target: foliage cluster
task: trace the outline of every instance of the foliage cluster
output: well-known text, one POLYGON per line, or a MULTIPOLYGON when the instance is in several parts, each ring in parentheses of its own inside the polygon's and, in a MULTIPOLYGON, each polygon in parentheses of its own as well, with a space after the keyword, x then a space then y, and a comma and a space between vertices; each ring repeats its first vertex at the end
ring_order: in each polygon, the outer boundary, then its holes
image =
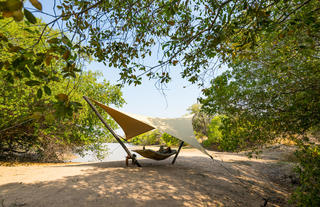
MULTIPOLYGON (((160 0, 125 1, 119 0, 112 1, 102 0, 84 1, 74 0, 66 0, 57 4, 53 13, 49 14, 52 21, 46 24, 45 28, 59 24, 62 34, 67 33, 71 34, 71 42, 64 34, 59 38, 51 39, 53 44, 48 47, 47 51, 59 52, 63 47, 65 54, 59 59, 73 62, 73 58, 91 57, 107 65, 118 68, 123 81, 130 84, 140 84, 143 76, 158 79, 162 84, 171 80, 170 67, 180 66, 182 70, 181 75, 193 83, 201 79, 202 75, 212 75, 211 70, 218 57, 222 61, 228 61, 240 55, 245 56, 254 54, 253 50, 270 31, 280 31, 279 27, 294 19, 296 12, 302 10, 317 11, 317 0, 309 0, 302 2, 297 0, 285 1, 272 1, 262 0, 256 1, 240 0, 219 0, 215 1, 207 0, 178 1, 160 0), (160 60, 151 65, 146 64, 141 60, 152 55, 154 46, 159 46, 158 50, 161 56, 160 60)), ((33 18, 29 18, 25 10, 23 2, 19 0, 8 0, 1 3, 0 12, 3 17, 14 17, 13 12, 18 11, 19 14, 22 10, 28 22, 34 23, 33 18), (17 2, 12 6, 8 6, 9 2, 17 2)), ((30 0, 34 7, 41 10, 38 0, 30 0)), ((286 35, 286 30, 282 30, 279 34, 282 37, 286 35)))
POLYGON ((208 128, 208 136, 206 140, 204 140, 202 144, 206 147, 210 147, 215 146, 213 147, 219 148, 219 145, 221 145, 223 141, 222 137, 222 133, 220 128, 222 124, 222 117, 220 116, 216 116, 214 117, 213 117, 208 128))
POLYGON ((209 88, 204 90, 204 97, 201 101, 205 110, 211 114, 224 114, 221 127, 222 135, 222 141, 220 146, 226 150, 238 151, 244 149, 256 150, 264 145, 282 137, 294 141, 300 147, 297 154, 300 166, 299 175, 301 184, 294 197, 294 203, 299 206, 308 206, 307 202, 315 206, 319 206, 319 179, 314 179, 314 176, 319 174, 318 160, 319 156, 317 152, 318 146, 309 142, 309 132, 320 124, 320 79, 319 40, 320 16, 319 12, 320 5, 319 1, 279 1, 268 6, 261 4, 259 9, 252 11, 258 15, 255 19, 250 19, 250 15, 244 19, 233 20, 237 22, 242 21, 251 21, 255 33, 252 37, 246 32, 250 27, 240 30, 236 33, 231 33, 229 37, 231 56, 226 60, 232 70, 227 71, 213 79, 209 88), (285 5, 288 13, 282 14, 285 5), (248 39, 248 44, 242 41, 248 39), (307 188, 312 183, 313 187, 307 188), (312 154, 312 149, 316 151, 312 154))
POLYGON ((194 104, 187 109, 192 116, 193 114, 192 122, 193 128, 195 132, 196 136, 200 138, 204 136, 208 137, 208 131, 209 125, 211 121, 211 116, 201 110, 201 104, 194 104))
POLYGON ((320 196, 319 198, 320 192, 320 147, 313 145, 300 145, 300 150, 296 152, 299 160, 299 166, 297 167, 297 171, 300 177, 300 181, 301 185, 297 187, 292 197, 291 202, 298 204, 300 206, 318 206, 320 203, 320 196))
POLYGON ((154 131, 147 132, 137 136, 131 139, 130 142, 136 145, 157 145, 161 143, 160 137, 161 139, 161 133, 157 130, 152 130, 154 131))
POLYGON ((138 145, 157 145, 161 144, 168 146, 176 146, 178 145, 180 141, 176 138, 166 133, 161 134, 158 130, 153 130, 155 131, 148 132, 141 135, 135 137, 130 140, 131 143, 138 145))
POLYGON ((180 140, 166 133, 164 133, 163 135, 162 133, 161 139, 166 145, 167 146, 175 146, 179 145, 180 141, 180 140))
MULTIPOLYGON (((65 76, 64 70, 66 65, 58 61, 51 60, 50 67, 46 67, 42 60, 37 64, 38 56, 30 56, 22 50, 19 51, 30 58, 18 59, 10 52, 12 45, 8 44, 2 44, 1 56, 0 87, 0 154, 6 158, 10 155, 16 155, 28 153, 32 153, 37 155, 36 159, 49 160, 54 160, 59 159, 59 155, 67 150, 75 150, 82 151, 89 148, 94 151, 100 156, 103 143, 109 141, 111 138, 109 134, 99 129, 103 127, 100 122, 88 107, 82 98, 83 94, 105 103, 121 106, 124 102, 120 88, 112 85, 105 81, 97 81, 102 75, 98 73, 84 72, 73 77, 65 76), (11 73, 15 75, 7 76, 11 73)), ((33 27, 25 22, 15 23, 6 19, 0 21, 1 31, 10 37, 10 42, 14 42, 16 47, 23 48, 31 47, 34 43, 34 39, 38 38, 39 32, 38 27, 33 27)), ((46 45, 39 45, 32 50, 35 51, 43 51, 46 45)), ((111 126, 116 127, 115 123, 106 117, 108 122, 111 126)), ((57 36, 53 31, 52 35, 57 36)))
MULTIPOLYGON (((6 1, 0 1, 1 23, 0 42, 1 54, 0 67, 4 80, 11 84, 16 80, 20 80, 26 86, 38 86, 37 91, 37 96, 41 97, 43 93, 51 96, 51 90, 48 84, 52 82, 57 82, 60 78, 75 78, 76 74, 80 72, 79 55, 78 51, 73 47, 72 42, 66 35, 60 33, 60 31, 50 29, 47 25, 38 19, 29 11, 24 6, 24 2, 19 0, 8 0, 6 1), (57 73, 61 74, 61 77, 56 76, 57 73), (16 24, 12 21, 11 17, 15 20, 16 24), (14 28, 8 29, 10 27, 14 28)), ((37 12, 41 12, 42 6, 40 2, 36 0, 30 0, 30 3, 35 7, 37 12)))
MULTIPOLYGON (((103 143, 111 141, 112 136, 104 130, 102 130, 102 125, 95 115, 82 98, 83 93, 105 103, 121 106, 123 102, 119 88, 111 85, 107 82, 98 82, 97 79, 100 75, 97 73, 87 72, 73 80, 63 80, 56 84, 50 84, 50 88, 54 89, 52 93, 56 95, 57 99, 66 91, 71 88, 69 99, 66 101, 69 107, 77 107, 77 110, 65 111, 65 107, 59 108, 66 103, 59 101, 56 103, 55 97, 45 95, 41 98, 36 97, 36 91, 32 88, 25 88, 21 87, 22 84, 17 81, 12 85, 9 86, 4 82, 0 80, 1 106, 0 118, 1 122, 0 129, 1 133, 0 150, 0 154, 7 156, 11 154, 24 154, 29 152, 38 156, 36 159, 50 161, 59 159, 59 154, 63 153, 67 150, 75 150, 79 153, 89 149, 95 152, 98 156, 103 154, 103 143)), ((113 128, 118 127, 112 119, 105 117, 107 121, 113 128)))

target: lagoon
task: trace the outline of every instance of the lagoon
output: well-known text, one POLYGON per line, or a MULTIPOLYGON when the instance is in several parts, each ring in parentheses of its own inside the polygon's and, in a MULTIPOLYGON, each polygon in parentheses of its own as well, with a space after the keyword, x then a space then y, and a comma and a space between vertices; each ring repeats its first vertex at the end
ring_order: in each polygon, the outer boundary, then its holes
MULTIPOLYGON (((96 158, 93 152, 91 151, 86 152, 84 157, 80 157, 82 156, 76 154, 77 158, 70 160, 70 162, 97 162, 116 161, 124 161, 127 155, 125 151, 121 146, 119 143, 106 143, 108 150, 104 159, 100 160, 96 158)), ((134 149, 134 145, 125 143, 127 144, 125 144, 129 149, 129 150, 133 153, 130 148, 134 149)), ((139 154, 135 153, 138 156, 136 157, 141 157, 139 154)))

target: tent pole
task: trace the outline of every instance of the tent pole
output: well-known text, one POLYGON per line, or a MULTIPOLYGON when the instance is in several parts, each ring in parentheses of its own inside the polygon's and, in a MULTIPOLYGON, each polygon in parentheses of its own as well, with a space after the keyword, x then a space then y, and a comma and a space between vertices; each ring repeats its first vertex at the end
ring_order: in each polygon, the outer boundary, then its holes
POLYGON ((99 118, 101 121, 105 126, 111 133, 116 139, 126 152, 131 159, 132 159, 133 163, 137 165, 138 167, 142 167, 136 159, 134 155, 133 157, 131 153, 125 145, 121 140, 119 137, 113 130, 106 122, 94 106, 89 100, 88 97, 84 96, 83 97, 95 113, 99 118))
POLYGON ((181 141, 180 145, 176 154, 172 162, 172 166, 174 164, 179 153, 184 143, 184 141, 181 141))

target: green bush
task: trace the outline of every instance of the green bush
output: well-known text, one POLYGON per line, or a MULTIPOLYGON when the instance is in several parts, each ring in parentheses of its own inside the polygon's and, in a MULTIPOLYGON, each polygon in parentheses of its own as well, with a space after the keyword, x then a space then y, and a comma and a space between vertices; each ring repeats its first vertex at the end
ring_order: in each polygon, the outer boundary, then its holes
MULTIPOLYGON (((101 155, 102 145, 112 139, 112 135, 104 130, 100 130, 103 125, 81 96, 85 95, 106 104, 112 104, 118 107, 122 106, 124 102, 122 95, 121 88, 103 80, 101 73, 82 71, 82 65, 77 57, 82 52, 72 52, 59 40, 63 39, 71 48, 69 40, 66 36, 60 37, 60 31, 42 28, 41 19, 38 26, 27 24, 26 22, 20 23, 7 19, 1 18, 0 23, 1 32, 0 45, 0 149, 0 159, 7 160, 25 160, 26 156, 36 160, 49 161, 59 160, 64 152, 72 150, 82 151, 93 150, 97 156, 101 155), (41 44, 36 43, 41 34, 41 44)), ((111 120, 104 112, 103 116, 112 128, 116 128, 116 122, 111 120)))
POLYGON ((156 145, 163 144, 167 146, 174 146, 178 145, 180 141, 176 138, 166 133, 161 134, 158 130, 153 130, 155 131, 148 132, 135 137, 130 140, 130 142, 136 145, 156 145))
POLYGON ((129 141, 136 145, 156 145, 160 144, 160 139, 161 135, 158 130, 153 130, 155 131, 147 132, 145 133, 135 137, 129 141))
POLYGON ((180 141, 180 140, 166 133, 164 133, 164 135, 163 133, 161 137, 162 143, 163 143, 167 146, 175 146, 179 145, 180 141))
POLYGON ((202 142, 205 147, 210 147, 214 145, 219 145, 220 141, 221 143, 222 135, 221 130, 220 128, 222 124, 221 116, 215 116, 214 119, 213 117, 209 126, 208 133, 208 139, 202 142))
POLYGON ((320 206, 320 147, 315 145, 301 145, 299 149, 296 153, 299 162, 299 166, 297 168, 297 172, 299 176, 300 185, 296 189, 291 198, 291 203, 293 203, 297 206, 320 206))
MULTIPOLYGON (((102 102, 119 106, 124 102, 120 88, 112 85, 109 82, 97 80, 102 74, 90 72, 83 72, 81 77, 77 76, 77 82, 73 82, 66 78, 57 83, 49 85, 56 97, 63 95, 69 98, 64 102, 60 101, 51 96, 45 94, 40 98, 35 95, 36 89, 21 86, 21 82, 17 79, 14 84, 9 85, 0 77, 0 117, 0 159, 10 160, 22 157, 28 154, 32 155, 35 159, 45 161, 55 161, 60 160, 61 155, 68 150, 81 152, 90 149, 99 157, 102 153, 102 149, 103 143, 110 142, 112 138, 111 134, 103 130, 97 130, 97 128, 102 128, 103 125, 82 97, 85 94, 102 102), (72 94, 69 96, 65 95, 66 88, 72 88, 72 94)), ((105 119, 112 127, 116 128, 116 123, 104 114, 105 119)))

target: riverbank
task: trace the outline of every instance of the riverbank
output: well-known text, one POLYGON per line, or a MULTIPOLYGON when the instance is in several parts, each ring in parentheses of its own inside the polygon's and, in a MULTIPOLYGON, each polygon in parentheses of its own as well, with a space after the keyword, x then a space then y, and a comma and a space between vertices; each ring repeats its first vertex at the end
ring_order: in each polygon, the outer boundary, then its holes
POLYGON ((290 180, 292 163, 282 160, 285 154, 289 152, 288 149, 277 148, 267 151, 262 155, 262 159, 249 159, 243 154, 216 152, 209 152, 214 156, 215 161, 211 160, 196 149, 184 149, 179 156, 175 165, 171 165, 172 158, 159 162, 146 159, 139 159, 142 168, 132 166, 126 167, 124 161, 119 161, 88 163, 33 164, 28 166, 21 165, 12 167, 0 166, 0 204, 5 207, 10 206, 152 206, 260 206, 267 202, 269 206, 288 206, 286 203, 293 188, 290 180))

